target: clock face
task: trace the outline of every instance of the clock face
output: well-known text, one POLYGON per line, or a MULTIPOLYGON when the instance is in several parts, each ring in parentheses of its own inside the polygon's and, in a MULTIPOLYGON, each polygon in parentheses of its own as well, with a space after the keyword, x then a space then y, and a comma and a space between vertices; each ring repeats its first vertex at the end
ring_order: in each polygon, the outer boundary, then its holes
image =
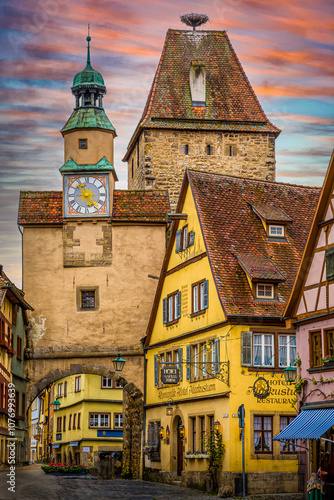
POLYGON ((108 215, 107 204, 107 181, 106 176, 67 176, 67 190, 66 213, 67 216, 75 216, 80 215, 87 216, 95 214, 98 215, 108 215))

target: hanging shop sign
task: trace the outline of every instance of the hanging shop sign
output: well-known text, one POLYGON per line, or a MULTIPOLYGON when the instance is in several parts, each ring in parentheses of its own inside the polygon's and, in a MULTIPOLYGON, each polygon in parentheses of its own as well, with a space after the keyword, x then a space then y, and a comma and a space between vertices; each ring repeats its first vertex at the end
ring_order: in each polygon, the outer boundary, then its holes
POLYGON ((269 383, 264 377, 259 377, 255 382, 253 386, 253 390, 254 396, 260 399, 264 399, 267 398, 270 392, 270 388, 269 383))
POLYGON ((171 367, 162 367, 161 370, 161 382, 164 384, 178 384, 179 382, 179 368, 170 366, 171 367))

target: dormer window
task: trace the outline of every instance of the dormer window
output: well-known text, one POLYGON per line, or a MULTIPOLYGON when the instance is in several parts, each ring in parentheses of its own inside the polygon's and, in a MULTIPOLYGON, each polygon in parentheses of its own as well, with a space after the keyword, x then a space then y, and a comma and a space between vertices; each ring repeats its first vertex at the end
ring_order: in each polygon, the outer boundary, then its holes
POLYGON ((269 225, 269 236, 274 237, 279 237, 284 238, 285 234, 284 227, 284 225, 269 225))
POLYGON ((258 283, 256 286, 256 296, 257 298, 266 299, 273 299, 274 297, 274 285, 272 284, 264 284, 258 283))
POLYGON ((206 106, 206 86, 205 67, 203 62, 194 60, 190 69, 190 86, 192 102, 192 106, 206 106))

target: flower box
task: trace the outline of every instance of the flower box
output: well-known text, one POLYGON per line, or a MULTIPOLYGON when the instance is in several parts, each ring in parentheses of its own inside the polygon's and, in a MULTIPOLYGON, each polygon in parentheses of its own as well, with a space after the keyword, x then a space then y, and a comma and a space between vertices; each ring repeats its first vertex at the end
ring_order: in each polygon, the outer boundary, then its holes
POLYGON ((197 454, 191 453, 193 454, 188 454, 184 455, 184 458, 189 459, 205 459, 209 458, 209 454, 201 453, 202 454, 197 454))
POLYGON ((88 474, 89 470, 83 465, 59 464, 52 463, 47 465, 42 466, 41 468, 46 474, 50 474, 58 476, 80 476, 88 474))
POLYGON ((330 368, 330 367, 334 368, 334 360, 327 360, 329 361, 324 361, 323 366, 326 368, 330 368))

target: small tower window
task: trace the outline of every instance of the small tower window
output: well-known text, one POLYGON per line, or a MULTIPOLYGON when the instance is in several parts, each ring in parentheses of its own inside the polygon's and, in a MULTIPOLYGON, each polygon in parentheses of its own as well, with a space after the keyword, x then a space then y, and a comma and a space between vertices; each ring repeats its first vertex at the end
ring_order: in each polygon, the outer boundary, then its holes
POLYGON ((206 147, 206 149, 207 155, 211 155, 212 154, 211 151, 211 145, 208 144, 206 147))
POLYGON ((187 143, 184 147, 185 155, 187 155, 188 157, 189 151, 189 146, 187 143))
POLYGON ((87 149, 87 139, 79 139, 79 149, 87 149))
POLYGON ((131 168, 131 176, 133 179, 134 173, 134 160, 132 157, 131 168))

